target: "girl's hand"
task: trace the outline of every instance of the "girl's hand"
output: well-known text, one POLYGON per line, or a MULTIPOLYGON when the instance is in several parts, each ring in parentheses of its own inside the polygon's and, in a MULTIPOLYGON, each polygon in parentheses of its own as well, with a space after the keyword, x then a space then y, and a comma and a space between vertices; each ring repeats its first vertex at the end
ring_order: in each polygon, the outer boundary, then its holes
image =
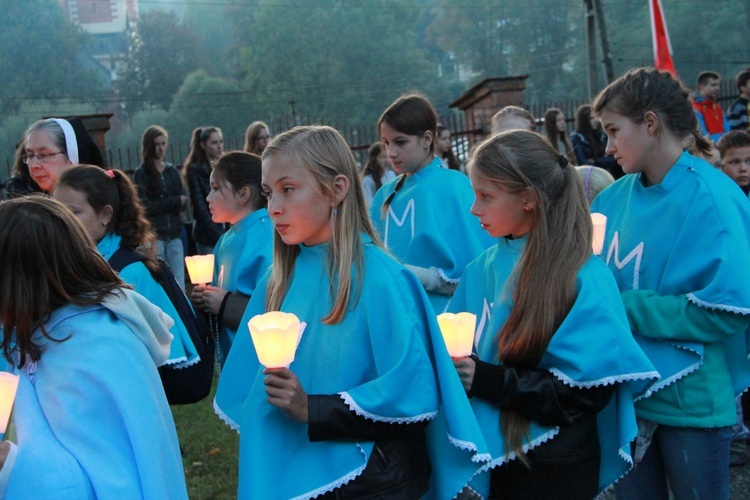
POLYGON ((190 296, 191 302, 195 308, 201 310, 204 303, 203 293, 207 287, 204 285, 195 285, 192 289, 190 296))
POLYGON ((463 357, 459 358, 451 358, 456 369, 465 391, 468 395, 472 386, 473 380, 475 374, 476 364, 474 360, 470 357, 463 357))
POLYGON ((211 313, 218 316, 223 299, 227 293, 227 291, 212 285, 205 285, 202 295, 203 301, 201 308, 204 312, 211 313))
POLYGON ((308 400, 307 395, 301 386, 296 375, 287 368, 265 368, 263 372, 266 376, 264 383, 266 386, 267 400, 270 404, 279 408, 289 417, 296 421, 304 423, 308 423, 308 400))

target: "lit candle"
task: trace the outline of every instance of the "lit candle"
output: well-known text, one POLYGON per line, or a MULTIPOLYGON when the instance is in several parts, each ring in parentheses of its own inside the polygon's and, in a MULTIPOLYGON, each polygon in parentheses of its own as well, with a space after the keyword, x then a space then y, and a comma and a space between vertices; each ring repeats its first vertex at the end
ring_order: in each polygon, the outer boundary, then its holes
POLYGON ((604 243, 606 228, 607 217, 603 214, 599 213, 592 213, 591 216, 593 227, 592 249, 594 254, 598 255, 602 252, 604 243))
POLYGON ((185 260, 190 278, 192 283, 197 285, 210 283, 213 281, 214 261, 214 254, 204 255, 186 256, 185 260))
POLYGON ((448 352, 452 358, 471 356, 476 320, 476 315, 466 312, 455 314, 447 313, 439 314, 437 318, 448 352))
POLYGON ((18 376, 7 372, 0 372, 0 439, 3 439, 6 432, 17 389, 19 378, 18 376))
POLYGON ((299 337, 300 320, 293 314, 276 311, 272 311, 261 315, 256 315, 249 321, 248 325, 253 343, 260 362, 264 366, 268 368, 275 368, 288 367, 294 359, 299 337))

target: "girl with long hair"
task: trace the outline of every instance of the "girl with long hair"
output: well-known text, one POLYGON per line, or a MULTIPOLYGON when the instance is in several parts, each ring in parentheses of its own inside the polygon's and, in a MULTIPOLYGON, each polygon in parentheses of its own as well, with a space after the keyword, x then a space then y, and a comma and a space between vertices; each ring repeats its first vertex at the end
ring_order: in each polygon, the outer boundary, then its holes
POLYGON ((443 125, 438 124, 437 127, 437 133, 435 143, 435 153, 437 157, 441 159, 442 165, 445 168, 453 170, 461 170, 459 162, 452 150, 451 137, 451 133, 449 129, 443 125))
POLYGON ((634 471, 616 484, 617 498, 667 498, 670 490, 676 498, 728 498, 731 427, 736 423, 735 396, 750 386, 750 365, 746 333, 750 324, 750 270, 746 264, 750 258, 750 208, 744 195, 729 178, 705 161, 692 155, 685 147, 707 154, 712 146, 699 132, 697 120, 689 100, 689 90, 670 75, 652 68, 640 68, 629 71, 602 91, 591 106, 608 136, 607 153, 613 154, 627 175, 599 194, 591 209, 608 217, 602 257, 617 281, 632 333, 663 377, 635 407, 641 429, 638 444, 638 459, 634 471))
POLYGON ((174 166, 165 160, 168 142, 168 135, 165 129, 154 124, 144 131, 141 142, 143 162, 135 171, 133 177, 140 199, 145 207, 147 215, 157 235, 156 246, 156 255, 168 263, 181 288, 185 288, 184 258, 185 254, 182 237, 181 211, 188 201, 180 174, 174 166))
POLYGON ((231 224, 231 228, 221 236, 215 248, 215 268, 213 284, 193 286, 191 300, 196 307, 217 317, 220 326, 219 343, 222 363, 224 362, 240 325, 240 320, 257 285, 271 263, 273 246, 273 228, 266 208, 266 200, 261 189, 261 160, 257 155, 241 152, 232 152, 223 156, 217 163, 211 174, 211 190, 206 197, 214 222, 231 224))
POLYGON ((425 97, 417 94, 403 95, 384 111, 378 122, 378 131, 389 158, 399 176, 382 187, 377 193, 370 208, 371 219, 389 251, 415 273, 424 287, 436 312, 443 312, 466 265, 493 242, 482 232, 477 220, 469 211, 473 197, 467 177, 459 172, 442 168, 440 159, 434 156, 434 142, 437 126, 437 120, 433 107, 425 97))
POLYGON ((480 493, 491 498, 552 498, 589 499, 624 474, 629 466, 630 442, 636 434, 632 395, 638 384, 633 381, 656 377, 654 369, 631 336, 615 282, 603 263, 592 255, 592 224, 582 186, 572 165, 538 133, 514 129, 493 135, 476 148, 469 161, 470 178, 476 197, 472 210, 486 231, 499 242, 468 265, 448 310, 477 314, 474 356, 454 359, 454 363, 488 443, 492 457, 490 476, 475 480, 480 493))
POLYGON ((211 254, 219 238, 225 232, 225 225, 213 222, 206 198, 210 191, 210 175, 213 168, 223 153, 223 138, 221 130, 217 127, 198 127, 193 132, 188 156, 185 161, 184 173, 189 190, 194 220, 194 227, 193 232, 198 254, 211 254))
POLYGON ((371 145, 368 149, 368 156, 367 161, 362 171, 362 184, 365 196, 366 203, 369 208, 376 193, 383 184, 395 178, 395 173, 391 168, 384 147, 378 142, 371 145))
POLYGON ((260 156, 270 141, 270 133, 268 125, 261 121, 255 121, 248 126, 246 130, 243 151, 260 156))
POLYGON ((575 162, 575 156, 573 152, 573 148, 567 134, 566 118, 562 110, 558 108, 549 108, 545 113, 543 126, 544 128, 544 134, 553 146, 560 154, 564 155, 571 161, 575 162))
POLYGON ((7 363, 6 369, 20 376, 13 415, 17 444, 0 443, 0 496, 7 498, 187 498, 182 460, 172 417, 156 368, 167 360, 171 336, 167 328, 171 321, 157 308, 126 286, 97 251, 84 227, 64 205, 45 196, 11 199, 0 204, 0 259, 5 266, 0 276, 0 321, 2 325, 2 350, 7 363))
POLYGON ((154 251, 156 237, 146 216, 134 185, 121 170, 104 170, 97 167, 82 165, 64 173, 55 188, 53 197, 68 207, 83 224, 101 254, 108 260, 121 248, 141 251, 146 259, 128 265, 119 271, 120 278, 163 311, 175 322, 170 330, 174 338, 170 346, 169 356, 165 364, 178 368, 188 366, 199 361, 196 349, 182 320, 163 288, 153 277, 158 265, 154 251))
POLYGON ((481 432, 472 421, 470 410, 441 339, 434 341, 440 335, 432 309, 418 280, 384 251, 369 220, 354 158, 344 138, 331 127, 297 127, 275 137, 263 153, 263 188, 268 198, 268 211, 275 227, 273 264, 251 298, 241 324, 246 325, 253 316, 270 311, 294 313, 303 323, 294 360, 288 368, 262 368, 248 333, 236 337, 220 379, 214 406, 221 417, 240 432, 239 498, 356 498, 379 493, 395 499, 420 498, 428 491, 430 474, 425 428, 431 419, 440 423, 433 436, 446 450, 431 457, 435 473, 433 489, 437 498, 453 498, 482 464, 481 432), (438 413, 439 401, 451 411, 438 413))

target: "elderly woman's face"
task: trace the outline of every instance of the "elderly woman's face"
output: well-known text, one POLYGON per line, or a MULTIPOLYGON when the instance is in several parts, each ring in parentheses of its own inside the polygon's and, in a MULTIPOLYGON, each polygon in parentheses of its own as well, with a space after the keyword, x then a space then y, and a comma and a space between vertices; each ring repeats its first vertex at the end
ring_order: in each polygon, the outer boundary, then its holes
POLYGON ((53 136, 48 132, 41 129, 30 134, 27 139, 26 146, 26 154, 29 173, 33 180, 46 192, 51 192, 63 172, 72 166, 71 162, 54 141, 53 136), (38 155, 50 155, 42 161, 38 155))

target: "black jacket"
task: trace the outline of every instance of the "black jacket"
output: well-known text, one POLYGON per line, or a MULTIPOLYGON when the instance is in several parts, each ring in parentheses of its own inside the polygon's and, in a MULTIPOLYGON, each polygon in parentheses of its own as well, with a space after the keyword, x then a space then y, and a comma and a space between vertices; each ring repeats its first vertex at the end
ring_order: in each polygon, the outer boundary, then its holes
POLYGON ((339 395, 308 395, 308 434, 310 442, 327 441, 375 441, 373 451, 363 473, 350 482, 318 498, 326 500, 335 499, 356 499, 380 498, 412 500, 420 497, 428 490, 431 468, 427 454, 426 440, 424 430, 428 422, 405 424, 377 422, 364 418, 351 411, 339 395))
POLYGON ((163 170, 161 174, 160 191, 155 195, 150 195, 148 191, 149 181, 144 166, 139 166, 134 173, 133 178, 138 190, 139 198, 146 208, 147 215, 160 240, 165 241, 181 238, 182 225, 180 215, 182 204, 181 196, 184 195, 184 189, 179 172, 170 164, 165 161, 163 170))
POLYGON ((219 223, 214 223, 207 203, 206 198, 210 191, 210 180, 211 166, 200 164, 189 166, 187 172, 187 179, 193 211, 194 221, 195 219, 193 232, 196 242, 204 245, 215 246, 218 240, 224 231, 224 225, 219 223))

